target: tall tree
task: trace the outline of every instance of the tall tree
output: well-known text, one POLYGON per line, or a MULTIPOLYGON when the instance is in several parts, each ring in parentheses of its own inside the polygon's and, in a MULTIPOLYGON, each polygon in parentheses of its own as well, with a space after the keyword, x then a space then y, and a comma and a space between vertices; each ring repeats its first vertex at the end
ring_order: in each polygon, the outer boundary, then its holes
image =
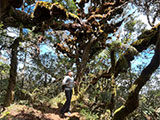
POLYGON ((11 66, 10 70, 9 85, 8 83, 7 93, 5 98, 4 105, 5 107, 11 105, 9 104, 13 103, 14 97, 14 91, 16 84, 17 70, 17 63, 18 65, 17 60, 18 62, 17 58, 18 50, 19 43, 21 39, 21 38, 18 37, 18 39, 17 37, 11 46, 12 51, 11 52, 11 59, 10 68, 11 66))

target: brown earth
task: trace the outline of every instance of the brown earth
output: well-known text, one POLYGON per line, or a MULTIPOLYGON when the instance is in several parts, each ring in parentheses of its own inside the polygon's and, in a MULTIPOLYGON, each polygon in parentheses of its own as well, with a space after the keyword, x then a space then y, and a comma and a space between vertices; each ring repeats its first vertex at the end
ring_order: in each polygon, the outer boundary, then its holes
POLYGON ((1 113, 0 118, 0 120, 84 120, 86 119, 82 118, 78 112, 72 112, 71 115, 65 114, 66 116, 65 118, 61 118, 59 112, 59 108, 55 108, 40 106, 36 106, 30 107, 23 105, 11 105, 10 107, 6 108, 6 110, 5 111, 1 113))

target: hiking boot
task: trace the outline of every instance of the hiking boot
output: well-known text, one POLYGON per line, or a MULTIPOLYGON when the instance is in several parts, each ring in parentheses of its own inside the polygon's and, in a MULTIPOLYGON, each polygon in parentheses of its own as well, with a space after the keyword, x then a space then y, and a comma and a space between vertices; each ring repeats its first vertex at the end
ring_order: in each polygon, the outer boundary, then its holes
POLYGON ((66 117, 63 112, 62 114, 61 112, 60 116, 61 118, 65 118, 66 117))

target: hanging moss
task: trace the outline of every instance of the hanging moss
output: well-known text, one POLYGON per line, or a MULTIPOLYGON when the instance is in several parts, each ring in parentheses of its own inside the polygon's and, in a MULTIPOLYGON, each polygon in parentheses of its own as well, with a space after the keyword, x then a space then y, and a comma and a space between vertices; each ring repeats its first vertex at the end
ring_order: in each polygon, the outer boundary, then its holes
POLYGON ((43 1, 39 1, 36 3, 36 7, 35 8, 38 6, 44 7, 48 9, 51 9, 52 3, 47 2, 43 1))
POLYGON ((40 2, 37 2, 35 7, 34 12, 33 14, 34 18, 38 19, 38 23, 40 20, 40 22, 50 19, 52 17, 56 18, 57 20, 57 18, 64 19, 78 20, 79 22, 79 17, 76 15, 72 13, 67 11, 67 10, 64 6, 57 2, 53 3, 51 3, 43 1, 38 1, 40 2))
POLYGON ((53 4, 62 10, 66 10, 65 7, 57 2, 56 2, 53 4))
POLYGON ((76 15, 70 12, 68 14, 69 19, 71 19, 76 20, 74 19, 78 19, 80 18, 76 15))
MULTIPOLYGON (((132 46, 138 46, 142 43, 144 43, 149 44, 150 42, 154 42, 151 40, 155 39, 156 35, 158 31, 157 30, 160 25, 160 23, 158 24, 150 30, 147 30, 138 37, 138 40, 133 43, 132 42, 132 46)), ((145 45, 143 44, 142 44, 143 46, 138 47, 140 48, 138 49, 141 49, 141 47, 143 48, 144 46, 145 45)))

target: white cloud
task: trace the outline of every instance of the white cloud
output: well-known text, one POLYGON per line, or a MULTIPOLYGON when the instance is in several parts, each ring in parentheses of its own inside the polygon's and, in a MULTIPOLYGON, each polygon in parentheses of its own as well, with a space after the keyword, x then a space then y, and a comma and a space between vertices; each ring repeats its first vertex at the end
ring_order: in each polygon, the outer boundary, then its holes
MULTIPOLYGON (((139 15, 137 19, 141 20, 143 22, 147 25, 147 29, 151 29, 152 28, 149 24, 147 18, 147 16, 142 14, 140 15, 139 15)), ((159 23, 160 21, 156 20, 155 23, 155 25, 159 23)))

